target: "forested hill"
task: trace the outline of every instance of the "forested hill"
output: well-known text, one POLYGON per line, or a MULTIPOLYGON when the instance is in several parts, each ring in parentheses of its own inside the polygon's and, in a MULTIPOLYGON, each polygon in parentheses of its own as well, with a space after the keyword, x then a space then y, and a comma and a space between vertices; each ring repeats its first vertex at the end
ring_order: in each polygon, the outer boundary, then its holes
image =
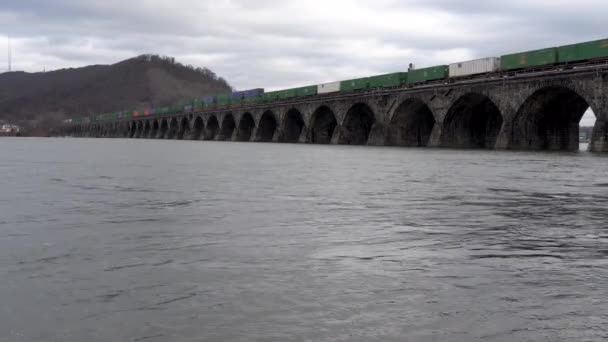
POLYGON ((0 74, 0 120, 27 126, 40 126, 70 117, 138 108, 164 106, 188 99, 230 92, 232 88, 225 80, 206 68, 196 68, 178 63, 172 58, 153 55, 144 55, 111 65, 97 65, 37 73, 14 72, 0 74))

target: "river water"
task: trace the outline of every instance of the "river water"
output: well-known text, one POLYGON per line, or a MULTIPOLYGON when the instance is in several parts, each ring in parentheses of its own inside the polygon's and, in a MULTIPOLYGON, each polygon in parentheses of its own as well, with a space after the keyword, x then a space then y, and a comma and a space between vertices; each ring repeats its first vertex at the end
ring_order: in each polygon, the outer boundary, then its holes
POLYGON ((608 157, 586 153, 537 153, 182 141, 6 138, 1 140, 0 196, 0 341, 148 341, 608 341, 608 157))

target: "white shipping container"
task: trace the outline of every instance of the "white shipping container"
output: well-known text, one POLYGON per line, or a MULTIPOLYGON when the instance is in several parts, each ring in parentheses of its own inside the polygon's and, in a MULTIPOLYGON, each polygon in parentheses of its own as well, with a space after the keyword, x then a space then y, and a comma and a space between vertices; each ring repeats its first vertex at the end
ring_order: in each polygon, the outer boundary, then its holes
POLYGON ((496 57, 485 58, 476 60, 457 63, 451 64, 449 66, 449 77, 457 77, 466 76, 485 73, 494 72, 500 70, 500 58, 496 57))
POLYGON ((326 93, 339 92, 340 90, 340 82, 338 81, 339 82, 334 82, 322 84, 317 85, 317 92, 320 94, 326 93))

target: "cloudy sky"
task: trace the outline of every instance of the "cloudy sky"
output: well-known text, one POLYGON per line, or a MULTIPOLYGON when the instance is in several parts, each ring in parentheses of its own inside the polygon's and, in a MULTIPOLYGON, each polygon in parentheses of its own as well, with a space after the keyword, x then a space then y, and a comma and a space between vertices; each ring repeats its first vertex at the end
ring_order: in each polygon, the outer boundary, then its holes
MULTIPOLYGON (((497 2, 472 0, 149 0, 0 0, 0 34, 11 35, 14 70, 38 71, 97 64, 111 64, 140 54, 149 53, 173 56, 182 63, 208 67, 239 89, 262 87, 270 89, 312 84, 405 69, 409 63, 415 63, 418 67, 442 64, 530 49, 608 37, 607 22, 608 0, 514 0, 497 2)), ((0 56, 7 56, 7 44, 0 44, 0 56)), ((1 63, 0 72, 6 71, 6 63, 1 63)))

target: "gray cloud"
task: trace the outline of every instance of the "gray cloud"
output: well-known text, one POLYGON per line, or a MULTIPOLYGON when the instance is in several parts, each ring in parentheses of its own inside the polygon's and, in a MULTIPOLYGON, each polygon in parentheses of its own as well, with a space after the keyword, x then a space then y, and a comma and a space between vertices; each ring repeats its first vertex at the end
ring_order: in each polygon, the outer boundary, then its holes
MULTIPOLYGON (((569 0, 519 0, 496 2, 469 0, 374 0, 291 1, 287 0, 184 0, 180 1, 148 0, 119 1, 115 0, 20 0, 3 2, 0 6, 0 31, 13 36, 14 67, 27 71, 112 63, 144 53, 155 53, 173 56, 184 63, 209 67, 240 89, 255 87, 277 88, 317 83, 391 71, 404 70, 411 61, 421 66, 444 63, 600 38, 606 35, 604 13, 608 12, 608 2, 601 0, 579 0, 574 7, 569 0)), ((6 55, 6 44, 0 44, 0 54, 6 55)))

